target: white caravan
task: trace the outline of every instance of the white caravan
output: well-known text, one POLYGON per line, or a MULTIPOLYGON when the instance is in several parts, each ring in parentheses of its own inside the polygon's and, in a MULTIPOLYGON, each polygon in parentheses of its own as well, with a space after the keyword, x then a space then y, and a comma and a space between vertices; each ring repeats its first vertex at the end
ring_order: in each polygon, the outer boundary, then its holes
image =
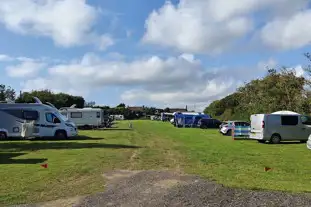
POLYGON ((74 123, 71 122, 61 115, 57 109, 50 104, 43 104, 39 99, 35 97, 36 103, 0 103, 0 139, 5 139, 8 137, 22 137, 26 138, 31 137, 56 137, 62 139, 69 137, 75 136, 79 133, 74 123))
POLYGON ((114 119, 117 120, 124 120, 124 115, 114 115, 114 119))
POLYGON ((288 111, 280 111, 270 114, 257 114, 251 115, 251 129, 250 138, 255 139, 262 143, 268 141, 275 144, 280 143, 280 141, 293 141, 298 140, 296 141, 307 142, 308 138, 311 133, 311 116, 301 115, 297 113, 288 111))
POLYGON ((73 122, 79 127, 85 127, 83 128, 90 127, 102 127, 104 123, 104 113, 102 109, 98 108, 77 108, 76 109, 74 105, 68 108, 63 108, 59 109, 60 113, 69 120, 73 122))

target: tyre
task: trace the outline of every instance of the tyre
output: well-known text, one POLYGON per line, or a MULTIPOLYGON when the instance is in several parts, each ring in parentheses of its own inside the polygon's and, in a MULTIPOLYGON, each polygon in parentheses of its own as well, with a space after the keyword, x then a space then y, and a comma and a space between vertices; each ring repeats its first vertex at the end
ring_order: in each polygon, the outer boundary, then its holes
POLYGON ((54 137, 57 139, 67 139, 67 135, 66 131, 62 130, 58 130, 57 132, 56 130, 54 137))
POLYGON ((265 143, 267 141, 263 140, 256 140, 260 143, 265 143))
POLYGON ((232 129, 228 130, 226 134, 227 136, 231 136, 232 134, 232 130, 230 130, 232 129))
POLYGON ((7 136, 5 132, 0 132, 0 140, 4 140, 7 139, 7 136))
POLYGON ((281 137, 279 136, 281 135, 275 134, 271 136, 270 143, 273 144, 279 144, 281 141, 281 137))

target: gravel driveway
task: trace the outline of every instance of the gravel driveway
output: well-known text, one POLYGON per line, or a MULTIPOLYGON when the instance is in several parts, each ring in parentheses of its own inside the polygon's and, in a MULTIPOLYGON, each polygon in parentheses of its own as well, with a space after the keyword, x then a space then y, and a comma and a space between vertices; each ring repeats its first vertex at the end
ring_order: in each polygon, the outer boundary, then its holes
POLYGON ((114 206, 131 207, 147 206, 154 207, 162 207, 167 206, 172 207, 183 206, 192 207, 217 206, 230 207, 267 206, 272 207, 276 206, 289 207, 311 206, 311 196, 306 194, 297 195, 293 194, 276 192, 265 192, 245 190, 228 188, 218 184, 204 180, 196 176, 182 175, 173 172, 165 171, 115 171, 103 175, 108 179, 106 188, 104 192, 81 198, 75 200, 71 204, 63 202, 49 202, 44 204, 31 206, 39 206, 43 207, 54 206, 94 207, 105 206, 116 207, 114 206))

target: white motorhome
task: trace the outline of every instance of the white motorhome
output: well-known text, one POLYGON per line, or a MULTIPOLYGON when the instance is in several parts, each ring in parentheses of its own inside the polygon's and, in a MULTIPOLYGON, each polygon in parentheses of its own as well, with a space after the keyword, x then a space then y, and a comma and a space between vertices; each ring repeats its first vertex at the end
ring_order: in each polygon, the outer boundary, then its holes
POLYGON ((73 122, 79 127, 87 128, 92 127, 102 127, 104 123, 104 112, 102 109, 98 108, 77 108, 76 109, 74 105, 68 108, 63 108, 59 109, 60 113, 69 120, 73 122))
POLYGON ((71 122, 61 115, 57 109, 50 104, 43 104, 39 99, 35 97, 36 103, 0 103, 0 139, 5 139, 9 137, 22 137, 26 138, 31 137, 56 137, 62 139, 69 137, 75 136, 79 133, 74 123, 71 122))
POLYGON ((267 141, 274 144, 280 143, 282 141, 296 141, 307 142, 308 138, 311 133, 311 117, 309 116, 299 114, 294 112, 288 111, 280 111, 270 114, 255 114, 250 116, 251 122, 251 129, 250 138, 255 139, 259 142, 263 143, 267 141))

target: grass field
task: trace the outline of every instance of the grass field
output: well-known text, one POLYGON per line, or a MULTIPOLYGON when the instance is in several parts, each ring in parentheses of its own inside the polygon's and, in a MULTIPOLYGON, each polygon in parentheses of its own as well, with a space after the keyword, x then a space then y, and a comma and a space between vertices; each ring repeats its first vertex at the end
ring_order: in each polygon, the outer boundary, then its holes
POLYGON ((309 165, 311 154, 307 149, 305 144, 282 144, 278 145, 260 144, 255 141, 234 141, 229 137, 221 136, 217 130, 185 129, 178 129, 167 123, 147 121, 135 121, 133 124, 134 130, 126 130, 127 122, 120 123, 117 129, 98 131, 81 131, 82 137, 66 141, 27 141, 23 140, 17 141, 0 141, 0 204, 13 204, 45 201, 103 191, 104 181, 101 173, 114 169, 146 170, 151 169, 169 169, 178 170, 192 174, 197 174, 229 186, 256 189, 279 190, 297 192, 311 192, 310 181, 311 165, 309 165), (48 163, 48 169, 41 168, 40 163, 48 163), (272 171, 264 172, 265 166, 272 167, 272 171))

